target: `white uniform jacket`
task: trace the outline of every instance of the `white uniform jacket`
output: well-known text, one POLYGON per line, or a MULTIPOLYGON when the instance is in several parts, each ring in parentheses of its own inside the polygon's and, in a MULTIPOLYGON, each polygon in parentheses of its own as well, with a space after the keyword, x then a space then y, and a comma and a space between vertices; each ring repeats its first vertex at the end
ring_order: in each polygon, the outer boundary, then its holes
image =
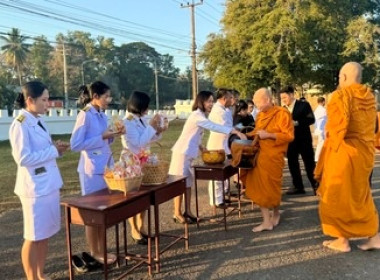
POLYGON ((89 103, 84 109, 79 112, 72 134, 70 141, 71 149, 74 151, 81 152, 80 158, 77 171, 80 173, 91 174, 104 174, 104 170, 107 164, 113 164, 112 152, 109 145, 112 141, 108 139, 102 139, 102 135, 107 128, 107 117, 103 112, 99 112, 89 103))
MULTIPOLYGON (((214 105, 209 115, 208 119, 213 122, 220 125, 226 126, 232 128, 233 124, 233 120, 231 112, 228 108, 226 108, 217 101, 214 105)), ((230 150, 228 147, 228 135, 221 133, 211 131, 207 144, 207 149, 224 149, 228 155, 230 154, 230 150)))
POLYGON ((315 127, 314 134, 317 136, 321 136, 323 140, 324 139, 324 135, 325 127, 327 116, 326 109, 324 106, 320 105, 318 105, 314 112, 315 120, 315 127))
POLYGON ((149 124, 145 118, 141 118, 134 114, 130 114, 124 118, 124 123, 126 130, 126 134, 122 135, 121 139, 123 147, 129 149, 133 154, 138 154, 142 148, 145 148, 152 142, 159 140, 161 136, 156 135, 156 130, 149 124))
POLYGON ((61 188, 63 183, 56 161, 56 158, 60 156, 55 146, 48 131, 46 126, 40 118, 37 118, 26 110, 22 110, 19 115, 12 123, 10 128, 9 135, 13 157, 17 165, 17 172, 16 183, 14 192, 21 197, 37 197, 47 195, 61 188), (45 130, 37 124, 40 121, 45 130))
POLYGON ((207 130, 228 134, 232 131, 232 127, 228 127, 217 124, 207 119, 205 115, 201 110, 198 109, 190 114, 184 126, 181 134, 179 138, 175 144, 172 149, 173 153, 178 153, 183 154, 191 158, 195 158, 198 156, 199 146, 201 144, 203 129, 209 129, 207 130))

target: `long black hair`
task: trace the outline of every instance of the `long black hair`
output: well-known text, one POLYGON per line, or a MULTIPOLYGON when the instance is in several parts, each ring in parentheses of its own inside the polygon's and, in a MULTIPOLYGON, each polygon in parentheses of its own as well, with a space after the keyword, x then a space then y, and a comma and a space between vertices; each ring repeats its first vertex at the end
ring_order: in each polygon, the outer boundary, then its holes
POLYGON ((47 87, 42 83, 38 81, 30 81, 32 82, 28 82, 23 85, 21 91, 22 91, 17 97, 14 103, 16 109, 25 108, 26 106, 26 101, 28 97, 35 99, 41 96, 47 87))
POLYGON ((127 103, 127 108, 128 112, 141 115, 148 109, 150 101, 150 97, 146 93, 138 91, 134 91, 130 96, 127 103))
POLYGON ((199 95, 197 95, 192 108, 192 111, 199 109, 203 112, 205 112, 206 111, 204 106, 204 102, 205 102, 211 97, 209 96, 213 96, 213 93, 209 91, 202 91, 197 94, 199 95))

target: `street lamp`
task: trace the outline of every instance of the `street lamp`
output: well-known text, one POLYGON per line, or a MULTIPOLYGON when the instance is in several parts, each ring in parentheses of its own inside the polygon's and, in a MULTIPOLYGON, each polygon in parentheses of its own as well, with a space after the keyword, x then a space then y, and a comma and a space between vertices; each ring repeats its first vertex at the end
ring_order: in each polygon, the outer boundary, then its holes
POLYGON ((96 58, 92 59, 86 60, 82 62, 82 85, 85 85, 84 72, 84 65, 89 62, 93 62, 93 61, 97 62, 98 60, 99 59, 96 58))

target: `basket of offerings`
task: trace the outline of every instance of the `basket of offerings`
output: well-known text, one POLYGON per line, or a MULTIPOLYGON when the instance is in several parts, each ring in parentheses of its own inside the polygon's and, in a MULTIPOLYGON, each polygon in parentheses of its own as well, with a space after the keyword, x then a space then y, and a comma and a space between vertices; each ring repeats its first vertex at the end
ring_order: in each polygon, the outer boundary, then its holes
MULTIPOLYGON (((161 184, 166 182, 168 176, 169 166, 169 162, 164 160, 159 159, 158 154, 152 154, 149 149, 144 149, 146 150, 141 150, 138 156, 141 162, 143 176, 142 180, 142 184, 147 185, 154 185, 161 184)), ((162 154, 162 147, 159 143, 155 143, 160 146, 162 154)))
POLYGON ((114 167, 107 167, 105 171, 104 178, 110 191, 115 190, 123 192, 125 196, 129 192, 138 190, 142 182, 142 178, 143 178, 139 159, 134 155, 128 151, 123 150, 119 161, 115 163, 114 167))

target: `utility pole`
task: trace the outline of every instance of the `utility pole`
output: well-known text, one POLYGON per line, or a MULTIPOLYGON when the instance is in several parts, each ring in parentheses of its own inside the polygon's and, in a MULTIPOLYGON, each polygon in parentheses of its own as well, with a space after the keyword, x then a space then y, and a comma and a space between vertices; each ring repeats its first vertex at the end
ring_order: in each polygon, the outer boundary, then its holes
POLYGON ((198 89, 198 79, 196 63, 196 50, 195 29, 195 6, 201 5, 203 4, 203 0, 199 0, 201 1, 197 3, 194 3, 194 0, 192 0, 192 2, 191 3, 187 2, 187 5, 180 4, 182 8, 190 8, 191 16, 191 30, 192 42, 191 49, 192 67, 192 95, 194 101, 196 97, 198 89))
POLYGON ((154 68, 155 78, 155 86, 156 102, 156 109, 158 112, 159 108, 159 98, 158 81, 158 71, 156 62, 154 63, 155 69, 154 68))
POLYGON ((63 49, 63 63, 64 81, 64 87, 65 105, 65 109, 68 109, 68 85, 67 74, 67 70, 66 55, 65 46, 64 42, 62 43, 63 49))

